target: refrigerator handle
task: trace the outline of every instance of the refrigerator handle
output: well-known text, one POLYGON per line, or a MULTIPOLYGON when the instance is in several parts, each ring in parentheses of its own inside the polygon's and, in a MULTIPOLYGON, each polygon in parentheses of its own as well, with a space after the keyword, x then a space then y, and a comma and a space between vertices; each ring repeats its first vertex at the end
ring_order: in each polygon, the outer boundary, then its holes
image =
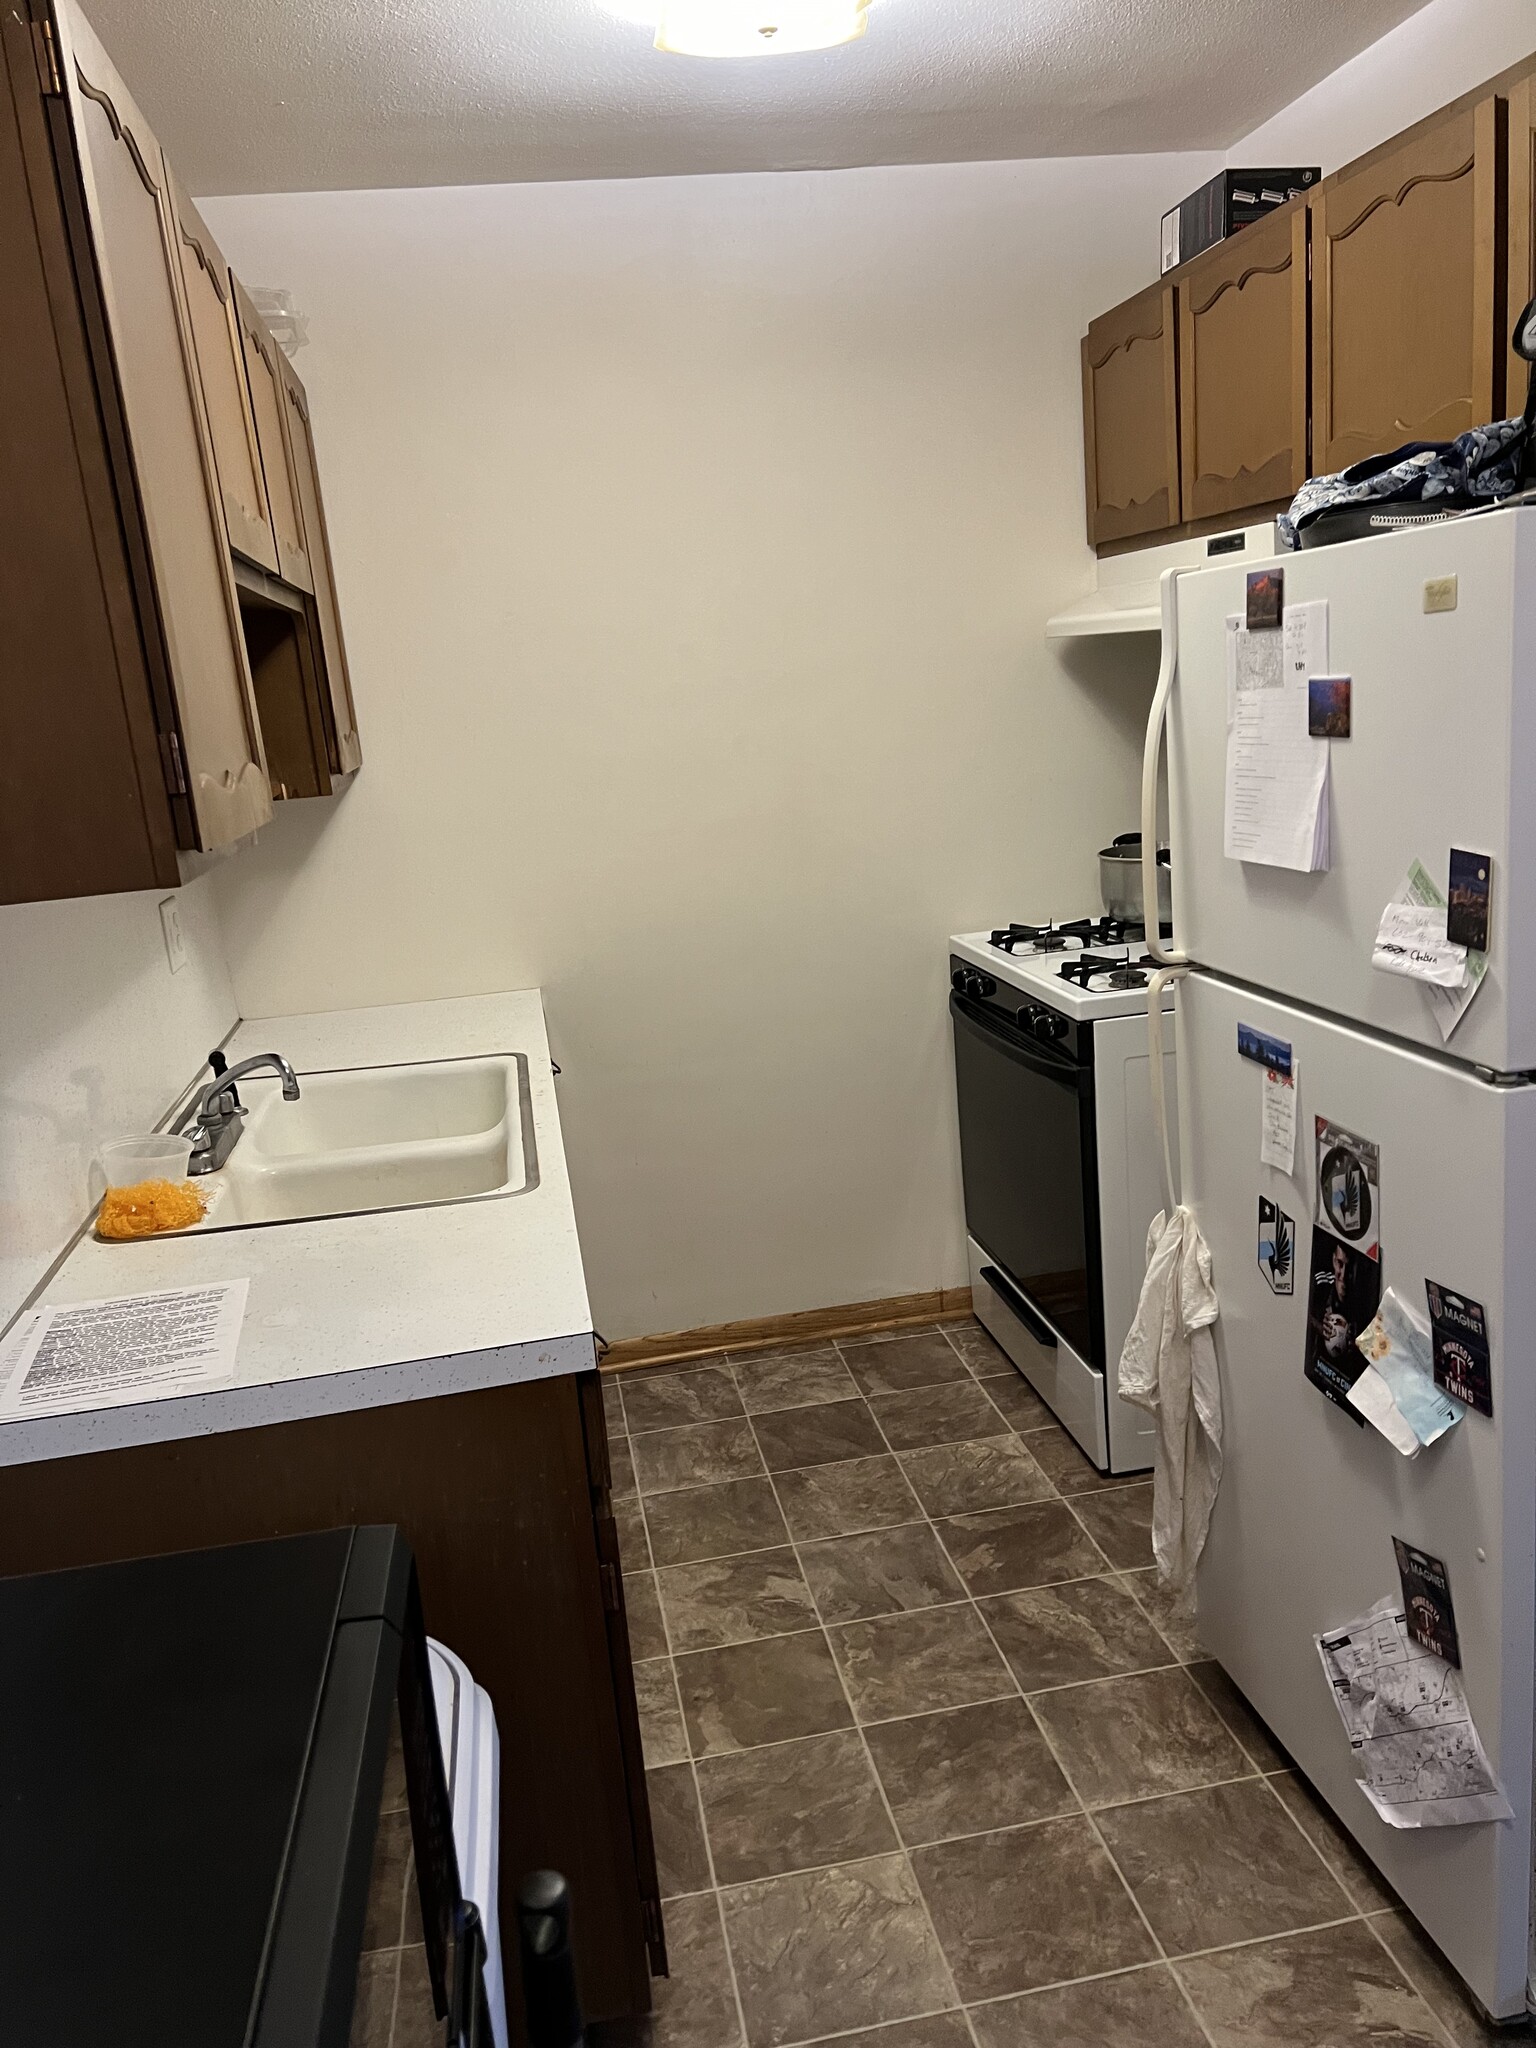
MULTIPOLYGON (((1163 943, 1158 915, 1157 822, 1158 769, 1168 702, 1177 671, 1178 652, 1177 579, 1183 570, 1172 568, 1163 571, 1160 578, 1161 616, 1161 667, 1148 721, 1143 760, 1141 819, 1141 851, 1143 906, 1147 947, 1153 959, 1162 966, 1187 964, 1187 954, 1163 943)), ((1156 1002, 1148 1013, 1155 1018, 1160 1014, 1156 1002)))
POLYGON ((1164 1018, 1163 995, 1168 985, 1183 979, 1188 968, 1175 964, 1161 968, 1152 976, 1148 991, 1148 1036, 1150 1056, 1150 1083, 1154 1117, 1160 1142, 1165 1201, 1165 1217, 1170 1220, 1181 1205, 1173 1174, 1165 1080, 1163 1022, 1164 1018))

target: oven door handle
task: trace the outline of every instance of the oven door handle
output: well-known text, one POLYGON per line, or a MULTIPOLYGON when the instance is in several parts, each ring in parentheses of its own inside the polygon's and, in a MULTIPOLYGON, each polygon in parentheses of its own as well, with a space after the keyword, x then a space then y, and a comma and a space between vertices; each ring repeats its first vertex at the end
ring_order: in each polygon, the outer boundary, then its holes
POLYGON ((1035 1073, 1090 1095, 1093 1085, 1092 1068, 1066 1055, 1050 1052, 988 1012, 979 1008, 956 993, 950 993, 951 1013, 987 1039, 998 1049, 1035 1073))
POLYGON ((987 1265, 979 1268, 979 1277, 990 1286, 1043 1348, 1058 1349, 1059 1338, 1012 1281, 995 1266, 987 1265))

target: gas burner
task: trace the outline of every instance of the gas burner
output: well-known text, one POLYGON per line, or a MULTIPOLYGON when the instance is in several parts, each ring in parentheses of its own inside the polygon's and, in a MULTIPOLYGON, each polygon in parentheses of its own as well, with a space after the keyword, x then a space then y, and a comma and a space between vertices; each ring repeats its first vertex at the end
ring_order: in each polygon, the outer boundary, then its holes
POLYGON ((1146 987, 1149 980, 1148 968, 1153 964, 1148 956, 1133 964, 1128 957, 1110 958, 1084 951, 1075 958, 1063 964, 1059 970, 1060 977, 1088 991, 1096 981, 1111 990, 1131 990, 1146 987))
POLYGON ((1086 951, 1089 947, 1123 945, 1140 929, 1110 916, 1102 916, 1096 919, 1078 919, 1059 924, 1051 922, 1038 926, 1014 924, 990 933, 991 944, 1010 955, 1020 951, 1035 954, 1064 952, 1075 949, 1086 951))

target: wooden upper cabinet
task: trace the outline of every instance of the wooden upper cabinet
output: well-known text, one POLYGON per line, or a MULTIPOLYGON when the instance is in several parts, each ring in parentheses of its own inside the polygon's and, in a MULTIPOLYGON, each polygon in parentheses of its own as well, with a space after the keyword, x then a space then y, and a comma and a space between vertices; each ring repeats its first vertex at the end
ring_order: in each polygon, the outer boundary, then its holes
POLYGON ((1160 283, 1092 323, 1082 344, 1088 538, 1096 544, 1159 532, 1179 522, 1180 508, 1174 293, 1171 285, 1160 283))
POLYGON ((127 538, 129 526, 102 431, 97 381, 75 276, 75 258, 51 129, 60 102, 42 95, 31 24, 9 6, 0 11, 0 351, 8 396, 0 411, 0 903, 25 902, 177 885, 176 827, 160 752, 156 705, 127 538))
POLYGON ((1506 389, 1504 408, 1509 414, 1523 410, 1530 367, 1509 346, 1515 323, 1527 303, 1536 297, 1536 69, 1513 86, 1508 102, 1508 285, 1505 311, 1506 389))
POLYGON ((73 0, 57 0, 58 59, 80 166, 90 250, 79 272, 96 289, 111 356, 97 371, 126 439, 153 584, 140 608, 158 615, 176 718, 164 741, 179 754, 174 776, 185 784, 197 845, 209 850, 243 837, 272 816, 267 776, 230 566, 221 498, 182 295, 175 220, 160 149, 135 103, 73 0))
POLYGON ((313 586, 299 489, 284 423, 285 405, 282 386, 282 352, 237 278, 233 282, 235 313, 241 342, 279 562, 278 573, 284 581, 308 592, 313 586))
POLYGON ((1505 382, 1500 203, 1503 103, 1492 97, 1438 115, 1321 184, 1313 198, 1313 470, 1325 475, 1413 440, 1445 440, 1500 416, 1505 382))
POLYGON ((178 254, 198 369, 221 491, 228 539, 233 549, 274 574, 280 571, 279 553, 269 511, 261 458, 235 310, 230 269, 205 223, 167 165, 167 181, 173 204, 178 254))
POLYGON ((309 551, 315 609, 324 673, 324 695, 333 720, 333 773, 346 774, 360 766, 362 756, 339 612, 305 388, 292 364, 279 351, 278 362, 290 454, 309 551))
POLYGON ((1291 498, 1307 476, 1307 209, 1299 202, 1250 225, 1195 261, 1178 281, 1181 496, 1183 519, 1221 518, 1291 498))

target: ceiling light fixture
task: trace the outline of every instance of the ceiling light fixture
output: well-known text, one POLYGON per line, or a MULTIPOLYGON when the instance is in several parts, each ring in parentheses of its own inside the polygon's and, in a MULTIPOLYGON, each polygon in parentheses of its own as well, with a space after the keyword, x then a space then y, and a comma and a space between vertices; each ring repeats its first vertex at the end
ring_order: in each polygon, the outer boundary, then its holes
POLYGON ((742 58, 811 51, 838 46, 864 36, 870 0, 662 0, 654 47, 668 53, 721 58, 742 58))

